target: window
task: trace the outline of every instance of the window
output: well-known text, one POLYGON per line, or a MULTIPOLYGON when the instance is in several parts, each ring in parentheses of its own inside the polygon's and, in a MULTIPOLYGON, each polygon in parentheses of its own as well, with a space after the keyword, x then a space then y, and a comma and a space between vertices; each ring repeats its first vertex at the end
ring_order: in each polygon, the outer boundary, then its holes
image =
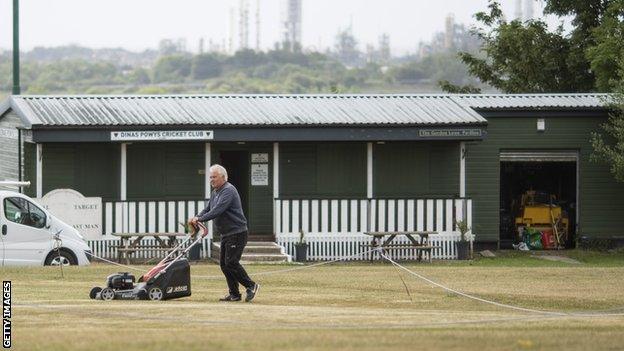
POLYGON ((32 203, 22 198, 14 197, 12 198, 6 198, 4 201, 4 212, 6 219, 12 222, 37 228, 42 228, 45 226, 46 216, 44 212, 32 203))

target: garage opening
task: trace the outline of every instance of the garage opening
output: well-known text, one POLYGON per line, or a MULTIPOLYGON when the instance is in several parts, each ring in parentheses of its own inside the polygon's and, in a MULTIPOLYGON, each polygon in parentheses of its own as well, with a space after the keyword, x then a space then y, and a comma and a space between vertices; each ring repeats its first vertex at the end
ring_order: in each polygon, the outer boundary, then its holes
POLYGON ((578 195, 577 179, 578 169, 578 155, 577 151, 545 152, 530 151, 532 152, 500 152, 500 249, 527 248, 533 250, 574 248, 575 242, 578 195))

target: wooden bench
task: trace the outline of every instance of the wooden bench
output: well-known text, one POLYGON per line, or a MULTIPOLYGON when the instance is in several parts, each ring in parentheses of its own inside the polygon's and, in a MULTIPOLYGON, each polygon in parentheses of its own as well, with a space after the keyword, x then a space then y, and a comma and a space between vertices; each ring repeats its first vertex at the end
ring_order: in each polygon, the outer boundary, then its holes
MULTIPOLYGON (((367 247, 387 249, 408 249, 416 251, 418 262, 422 261, 422 256, 423 252, 428 254, 428 261, 431 262, 431 251, 435 248, 439 248, 439 246, 432 246, 429 242, 429 235, 436 235, 438 232, 430 231, 410 231, 406 232, 365 232, 364 234, 372 236, 371 244, 366 244, 363 246, 367 247), (405 244, 397 243, 392 243, 393 240, 399 236, 405 236, 410 242, 405 244), (381 242, 386 236, 387 238, 385 241, 381 242), (413 237, 418 236, 419 240, 413 237)), ((370 251, 370 260, 373 261, 375 251, 370 251)))
MULTIPOLYGON (((140 246, 136 246, 134 247, 136 249, 140 248, 141 249, 151 249, 149 248, 158 249, 169 249, 166 247, 164 247, 160 245, 142 245, 140 246)), ((124 249, 132 249, 134 248, 133 247, 127 247, 123 245, 114 245, 116 246, 111 246, 113 247, 119 249, 117 250, 124 249)))
POLYGON ((368 247, 377 247, 381 246, 384 248, 409 248, 418 249, 437 248, 441 248, 441 246, 415 246, 412 244, 400 244, 380 245, 364 244, 361 246, 368 247))
POLYGON ((147 248, 141 247, 129 248, 121 247, 116 250, 123 252, 128 252, 132 253, 133 252, 139 252, 158 251, 170 251, 173 249, 161 248, 147 248))
MULTIPOLYGON (((441 248, 441 246, 414 246, 410 244, 394 244, 382 246, 378 245, 365 244, 361 246, 368 248, 375 247, 380 247, 384 250, 392 251, 393 249, 397 250, 398 249, 406 249, 413 250, 417 252, 421 251, 428 254, 429 262, 431 262, 431 251, 437 248, 441 248)), ((422 255, 419 255, 419 262, 422 258, 422 255)))
POLYGON ((119 262, 125 261, 127 265, 130 264, 130 255, 140 252, 163 252, 172 250, 177 243, 177 238, 187 236, 187 234, 181 233, 115 233, 111 234, 120 238, 120 245, 115 246, 118 252, 118 258, 119 262), (144 238, 154 238, 154 243, 148 243, 143 241, 144 238))

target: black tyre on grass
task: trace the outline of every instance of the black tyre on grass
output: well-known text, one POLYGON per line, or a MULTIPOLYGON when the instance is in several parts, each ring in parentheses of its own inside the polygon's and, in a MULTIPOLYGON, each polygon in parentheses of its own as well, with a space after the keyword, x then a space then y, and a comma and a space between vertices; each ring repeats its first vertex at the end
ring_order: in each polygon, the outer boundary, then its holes
POLYGON ((91 299, 95 299, 98 293, 102 291, 102 288, 100 287, 95 287, 91 289, 89 296, 91 299))
POLYGON ((77 260, 74 254, 70 250, 64 249, 56 250, 49 253, 46 259, 44 264, 47 266, 53 266, 64 265, 62 266, 76 265, 78 264, 77 260))

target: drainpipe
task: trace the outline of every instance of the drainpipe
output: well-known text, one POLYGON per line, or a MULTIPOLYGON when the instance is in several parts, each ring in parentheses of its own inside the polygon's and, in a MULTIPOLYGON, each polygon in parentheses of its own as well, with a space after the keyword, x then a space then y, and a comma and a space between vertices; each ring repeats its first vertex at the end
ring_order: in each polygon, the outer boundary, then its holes
MULTIPOLYGON (((18 181, 21 182, 22 180, 22 129, 18 127, 18 181)), ((22 187, 19 187, 19 192, 22 193, 22 187)))
POLYGON ((20 84, 20 79, 19 72, 20 74, 19 59, 19 0, 13 0, 13 80, 12 95, 20 95, 21 91, 20 84))

